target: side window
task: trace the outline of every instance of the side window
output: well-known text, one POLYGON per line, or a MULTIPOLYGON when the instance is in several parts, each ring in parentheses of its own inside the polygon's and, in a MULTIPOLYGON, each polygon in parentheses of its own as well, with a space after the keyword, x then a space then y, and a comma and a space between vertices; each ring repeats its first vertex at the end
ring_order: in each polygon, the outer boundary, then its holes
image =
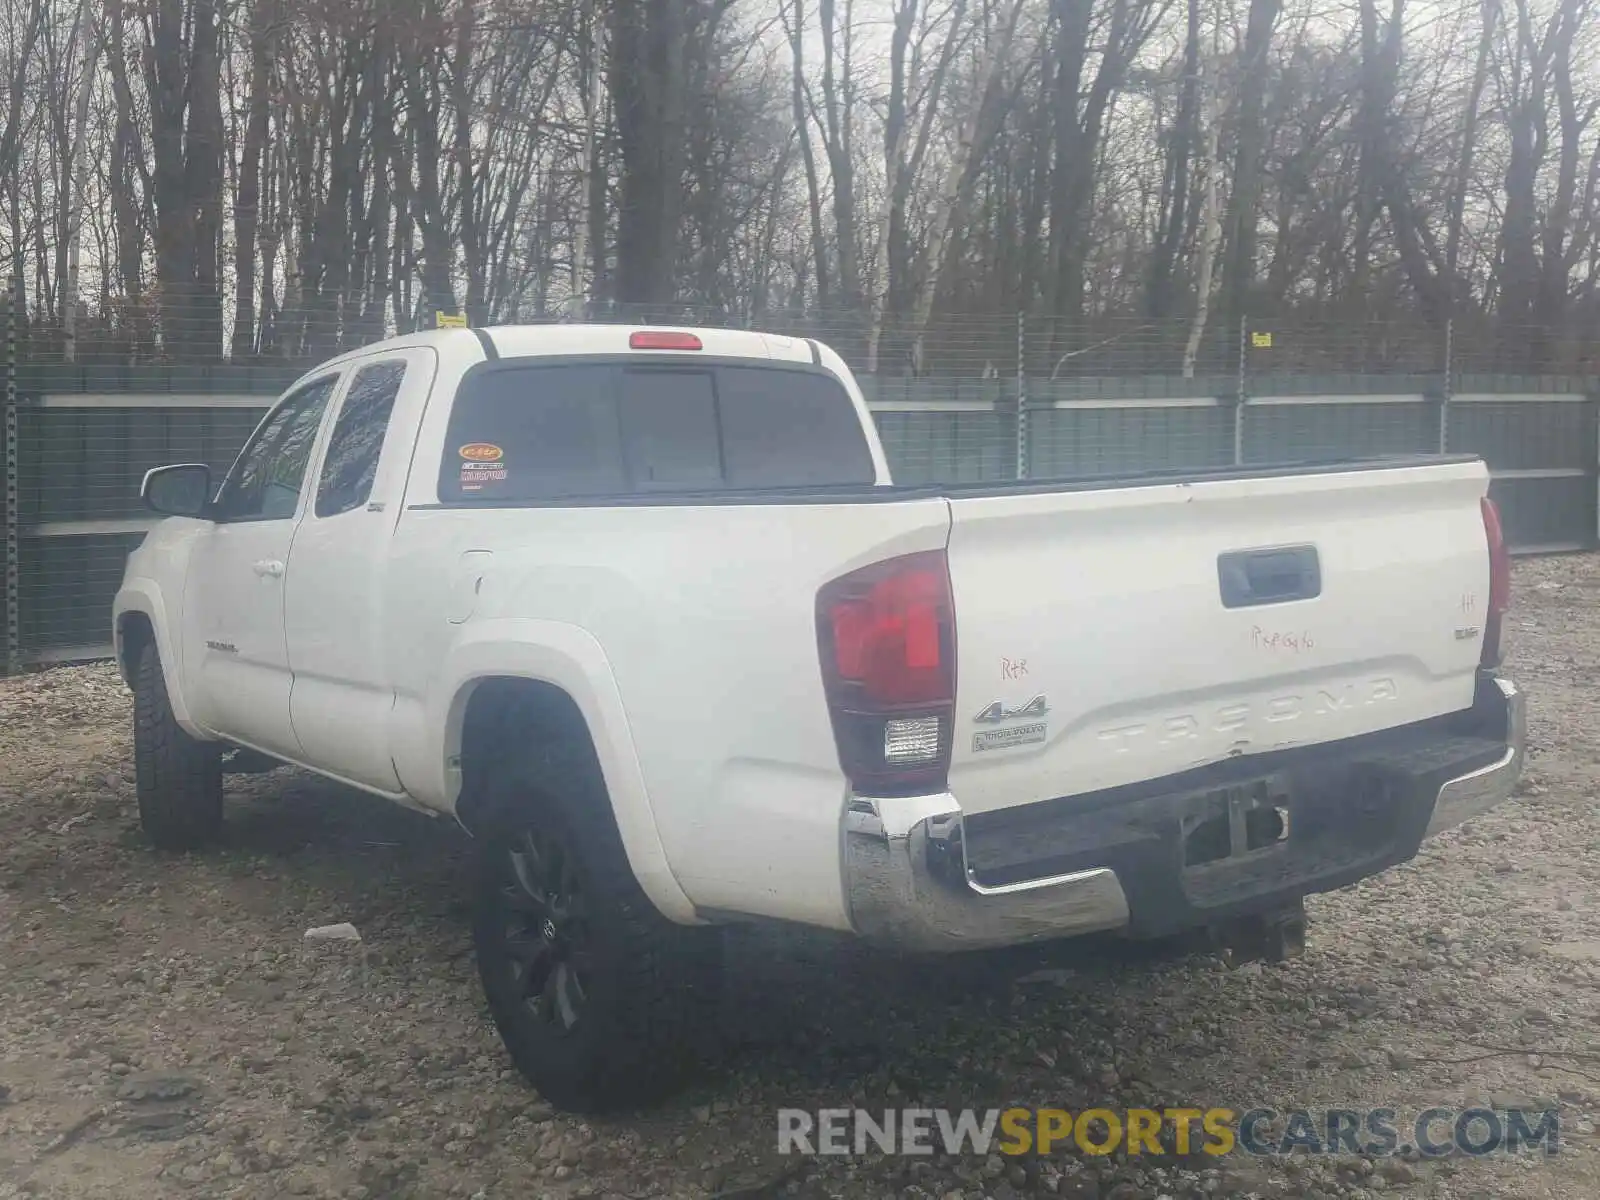
POLYGON ((820 373, 739 366, 720 369, 717 382, 723 444, 728 484, 733 487, 783 487, 855 484, 872 485, 877 475, 859 417, 849 396, 837 381, 820 373))
POLYGON ((279 520, 294 516, 310 453, 328 401, 338 381, 337 374, 313 382, 287 397, 272 413, 243 451, 222 487, 213 509, 220 521, 279 520))
POLYGON ((340 410, 325 454, 315 504, 315 515, 320 518, 338 515, 364 506, 370 498, 380 456, 393 408, 405 376, 406 364, 402 361, 389 361, 365 367, 356 374, 340 410))
POLYGON ((459 389, 451 412, 438 480, 441 501, 480 500, 520 501, 552 497, 615 494, 626 490, 618 427, 613 368, 585 364, 504 368, 469 377, 459 389))

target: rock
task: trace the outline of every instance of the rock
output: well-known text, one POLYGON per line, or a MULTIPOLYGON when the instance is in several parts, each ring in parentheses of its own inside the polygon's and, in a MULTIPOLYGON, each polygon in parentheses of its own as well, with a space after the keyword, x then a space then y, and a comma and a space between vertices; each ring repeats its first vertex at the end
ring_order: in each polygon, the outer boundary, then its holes
POLYGON ((1491 1097, 1489 1107, 1497 1112, 1519 1111, 1531 1115, 1553 1110, 1559 1110, 1560 1106, 1555 1098, 1515 1093, 1497 1093, 1491 1097))
POLYGON ((117 1098, 124 1101, 171 1100, 180 1099, 194 1093, 197 1089, 195 1082, 185 1076, 171 1073, 147 1072, 127 1076, 116 1091, 117 1098))
POLYGON ((1021 986, 1040 984, 1047 984, 1064 987, 1076 978, 1076 972, 1069 968, 1040 968, 1018 977, 1014 982, 1021 986))
MULTIPOLYGON (((185 1127, 189 1121, 189 1115, 180 1109, 167 1108, 133 1113, 119 1128, 121 1133, 137 1135, 152 1135, 164 1133, 185 1127)), ((152 1140, 166 1140, 157 1138, 152 1140)))
POLYGON ((361 935, 353 924, 345 922, 329 925, 310 928, 305 931, 304 940, 308 942, 318 942, 337 941, 358 942, 362 941, 361 935))
POLYGON ((1392 1184, 1406 1184, 1416 1182, 1419 1177, 1416 1169, 1407 1162, 1396 1159, 1386 1159, 1379 1168, 1379 1174, 1388 1182, 1392 1184))
POLYGON ((1548 947, 1548 952, 1558 957, 1577 962, 1600 963, 1600 940, 1557 943, 1548 947))

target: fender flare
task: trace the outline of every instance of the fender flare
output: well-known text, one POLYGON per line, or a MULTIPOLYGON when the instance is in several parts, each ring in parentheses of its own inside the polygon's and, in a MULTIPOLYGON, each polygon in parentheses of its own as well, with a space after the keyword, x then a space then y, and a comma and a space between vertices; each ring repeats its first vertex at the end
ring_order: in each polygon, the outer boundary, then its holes
POLYGON ((173 642, 168 621, 167 607, 159 588, 149 579, 134 579, 124 583, 117 593, 113 607, 113 627, 114 647, 118 665, 131 689, 135 681, 127 673, 123 635, 123 619, 130 614, 141 614, 147 619, 153 632, 170 704, 176 721, 191 736, 203 741, 212 740, 212 735, 194 723, 186 702, 181 665, 181 648, 173 642))
POLYGON ((600 765, 614 819, 629 864, 644 893, 665 917, 682 924, 698 923, 697 911, 671 870, 657 827, 623 703, 611 665, 598 641, 584 629, 567 623, 515 618, 470 621, 450 647, 428 704, 427 730, 438 742, 427 753, 442 773, 440 793, 453 813, 463 784, 459 756, 466 708, 479 681, 493 677, 526 679, 559 688, 572 699, 587 726, 600 765))

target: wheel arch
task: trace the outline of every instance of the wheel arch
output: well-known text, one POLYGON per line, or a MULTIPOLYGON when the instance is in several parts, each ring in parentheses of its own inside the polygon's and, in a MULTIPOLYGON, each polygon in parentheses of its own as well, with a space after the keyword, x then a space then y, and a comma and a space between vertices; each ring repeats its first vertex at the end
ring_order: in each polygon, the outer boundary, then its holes
POLYGON ((139 657, 144 647, 153 643, 156 648, 174 717, 182 728, 192 736, 209 741, 209 736, 194 723, 185 693, 178 648, 172 639, 166 606, 160 593, 152 588, 135 584, 123 586, 116 599, 113 625, 114 651, 120 674, 130 688, 134 687, 139 657))
POLYGON ((443 727, 442 762, 446 800, 469 835, 482 830, 489 816, 479 783, 483 760, 472 758, 514 730, 532 730, 554 738, 584 738, 595 757, 606 792, 605 816, 616 829, 632 872, 648 898, 666 918, 682 924, 699 923, 698 913, 672 872, 660 838, 620 695, 600 646, 583 630, 517 621, 518 629, 494 629, 501 622, 484 622, 452 652, 446 703, 437 712, 443 727))

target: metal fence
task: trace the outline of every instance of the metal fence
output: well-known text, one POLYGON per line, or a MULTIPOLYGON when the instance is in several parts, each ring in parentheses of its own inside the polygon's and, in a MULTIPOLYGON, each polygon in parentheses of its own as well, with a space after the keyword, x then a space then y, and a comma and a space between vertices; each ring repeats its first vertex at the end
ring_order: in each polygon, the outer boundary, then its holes
MULTIPOLYGON (((1582 375, 1481 375, 1427 368, 1413 357, 1390 365, 1407 368, 1337 374, 1305 370, 1288 355, 1272 360, 1240 336, 1234 369, 1193 376, 1137 373, 1137 358, 1088 372, 1090 352, 1063 360, 1028 351, 1028 322, 1019 318, 1013 364, 1038 372, 1000 374, 987 359, 979 370, 910 377, 883 370, 861 378, 897 482, 926 483, 1055 478, 1132 471, 1444 451, 1478 453, 1488 461, 1513 547, 1525 553, 1595 546, 1600 465, 1600 380, 1582 375)), ((7 321, 4 523, 5 664, 9 668, 103 657, 110 652, 109 609, 128 554, 152 522, 137 501, 139 483, 146 469, 172 461, 203 461, 222 471, 299 364, 257 360, 190 364, 62 361, 17 350, 16 323, 7 321)))

